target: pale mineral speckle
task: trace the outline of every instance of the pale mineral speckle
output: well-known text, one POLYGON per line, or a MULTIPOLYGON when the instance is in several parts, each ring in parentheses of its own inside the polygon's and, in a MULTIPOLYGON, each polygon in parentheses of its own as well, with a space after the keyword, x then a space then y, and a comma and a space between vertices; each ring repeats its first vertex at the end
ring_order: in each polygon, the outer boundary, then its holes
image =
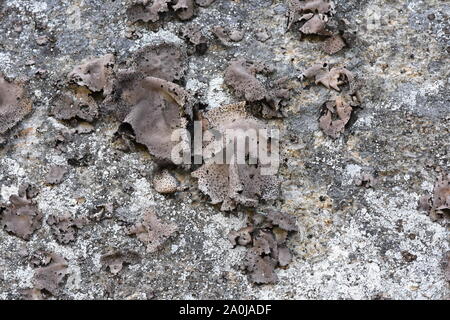
POLYGON ((224 80, 223 77, 217 77, 210 80, 207 93, 208 104, 210 108, 217 108, 217 107, 229 104, 233 101, 229 94, 226 93, 225 90, 224 80))
POLYGON ((196 79, 188 79, 188 81, 186 83, 186 89, 193 93, 195 92, 199 92, 202 90, 204 90, 207 86, 205 83, 201 82, 196 79))
POLYGON ((43 2, 35 1, 37 2, 32 2, 29 8, 30 8, 33 13, 37 13, 39 12, 46 11, 48 7, 46 2, 42 1, 43 2))
POLYGON ((0 65, 2 65, 2 73, 8 75, 10 74, 11 70, 9 65, 11 64, 11 60, 10 55, 4 52, 0 52, 0 65))
POLYGON ((2 203, 3 202, 8 202, 11 195, 17 195, 18 193, 18 187, 14 185, 9 186, 3 185, 5 186, 1 186, 0 194, 2 203))
POLYGON ((350 164, 346 166, 345 170, 344 181, 346 181, 346 184, 350 184, 354 183, 353 180, 354 179, 358 177, 361 173, 362 169, 361 166, 353 164, 350 164))
POLYGON ((68 270, 69 276, 67 280, 67 284, 66 284, 71 290, 76 291, 80 289, 82 280, 81 277, 81 271, 78 265, 69 265, 68 270))
POLYGON ((143 37, 136 41, 134 45, 130 48, 130 52, 133 52, 146 45, 153 44, 166 43, 170 43, 177 44, 184 47, 184 42, 173 32, 169 30, 165 29, 161 29, 156 32, 152 32, 143 34, 143 37))
POLYGON ((13 271, 9 269, 9 272, 6 272, 4 277, 6 281, 13 281, 13 280, 17 281, 17 285, 19 289, 24 289, 28 288, 32 286, 32 279, 34 275, 34 273, 31 267, 27 267, 23 268, 20 268, 13 271))

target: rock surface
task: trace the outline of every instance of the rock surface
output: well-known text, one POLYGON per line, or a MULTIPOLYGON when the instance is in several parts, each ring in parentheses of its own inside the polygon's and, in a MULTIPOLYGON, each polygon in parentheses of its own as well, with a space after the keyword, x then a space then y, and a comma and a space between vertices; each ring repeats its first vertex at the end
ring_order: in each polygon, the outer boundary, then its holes
POLYGON ((416 207, 421 196, 432 192, 436 180, 450 170, 450 103, 449 98, 450 4, 439 0, 335 0, 336 17, 346 22, 346 32, 352 35, 345 48, 333 55, 323 52, 323 40, 314 36, 304 37, 293 27, 286 33, 288 5, 285 0, 217 0, 205 7, 196 6, 193 19, 180 21, 176 15, 163 15, 157 23, 129 22, 126 11, 133 1, 78 0, 68 3, 55 0, 0 0, 0 74, 24 84, 33 105, 33 111, 0 139, 0 210, 25 182, 35 186, 39 192, 33 199, 46 222, 50 216, 69 215, 75 219, 91 219, 77 233, 76 240, 67 244, 58 243, 47 222, 27 241, 0 230, 0 299, 22 299, 26 290, 40 290, 36 283, 40 270, 54 264, 47 261, 41 269, 34 268, 30 260, 38 251, 49 252, 62 261, 63 269, 45 297, 61 299, 221 299, 446 299, 450 292, 442 262, 449 248, 447 222, 435 222, 416 207), (269 205, 295 217, 300 231, 286 242, 292 253, 292 260, 286 268, 276 270, 278 284, 254 285, 239 268, 246 251, 241 245, 233 249, 227 237, 230 232, 245 227, 246 213, 242 210, 226 215, 206 201, 187 171, 179 169, 172 171, 185 188, 173 194, 163 195, 154 190, 151 183, 158 166, 145 149, 137 147, 132 153, 116 146, 114 136, 121 123, 105 114, 92 122, 93 129, 86 134, 77 130, 73 121, 61 121, 50 115, 51 100, 65 89, 67 75, 86 59, 114 54, 118 65, 125 65, 139 49, 162 40, 185 46, 180 29, 194 23, 206 36, 208 44, 206 52, 193 47, 184 79, 179 82, 208 109, 240 101, 224 83, 224 73, 231 60, 244 59, 266 63, 274 68, 277 77, 287 76, 292 97, 279 106, 285 118, 273 120, 282 131, 281 200, 269 205), (324 62, 337 67, 346 67, 362 81, 360 92, 363 102, 344 132, 336 140, 327 136, 318 128, 321 108, 334 92, 300 77, 310 65, 324 62), (177 226, 177 234, 168 238, 157 252, 148 252, 139 238, 127 236, 127 230, 150 208, 155 208, 159 219, 177 226), (142 259, 120 269, 113 278, 103 264, 104 254, 120 251, 119 256, 131 251, 142 259), (224 44, 211 33, 217 25, 245 31, 242 41, 224 44), (62 181, 54 186, 46 182, 46 174, 53 166, 71 166, 62 181), (369 189, 354 183, 366 172, 376 172, 378 183, 369 189), (270 30, 270 37, 261 42, 253 35, 263 29, 270 30))

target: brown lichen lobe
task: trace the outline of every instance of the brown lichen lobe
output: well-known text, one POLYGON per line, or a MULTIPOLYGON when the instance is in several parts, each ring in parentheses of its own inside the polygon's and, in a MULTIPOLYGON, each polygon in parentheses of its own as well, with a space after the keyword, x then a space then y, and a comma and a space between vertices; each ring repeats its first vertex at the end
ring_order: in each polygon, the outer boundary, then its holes
POLYGON ((354 75, 350 71, 345 68, 333 68, 328 72, 321 73, 316 76, 316 83, 321 84, 328 88, 331 88, 337 91, 341 91, 339 86, 347 83, 351 83, 354 79, 354 75))
POLYGON ((77 230, 82 228, 87 222, 85 219, 77 218, 72 217, 70 214, 56 215, 53 214, 48 217, 46 223, 51 227, 51 232, 58 242, 62 244, 67 244, 76 240, 77 230))
POLYGON ((115 66, 115 57, 111 53, 100 57, 85 60, 82 64, 77 66, 69 73, 67 77, 69 85, 67 89, 57 94, 51 101, 52 108, 50 114, 57 119, 62 120, 80 119, 88 122, 92 122, 98 117, 99 109, 97 102, 93 97, 93 93, 100 93, 104 96, 108 96, 112 93, 115 75, 114 64, 115 66))
POLYGON ((342 50, 346 45, 346 44, 342 36, 338 35, 333 35, 326 40, 323 45, 322 48, 326 53, 332 55, 342 50))
POLYGON ((433 205, 435 210, 442 211, 449 211, 450 209, 450 174, 447 174, 447 176, 443 175, 437 182, 435 186, 434 191, 433 205))
POLYGON ((257 102, 261 103, 261 113, 264 118, 280 117, 279 107, 282 100, 289 99, 290 95, 289 89, 286 85, 287 81, 287 77, 282 78, 275 81, 269 81, 267 78, 264 82, 257 77, 257 73, 267 75, 272 73, 273 69, 265 64, 254 62, 241 58, 231 62, 225 71, 224 79, 226 84, 232 88, 238 98, 242 98, 249 102, 257 102))
POLYGON ((312 15, 312 17, 309 16, 311 15, 305 15, 300 19, 304 19, 307 20, 300 29, 300 31, 304 34, 328 35, 331 35, 329 31, 326 30, 327 23, 328 21, 328 17, 324 15, 318 14, 316 15, 312 15))
POLYGON ((128 235, 135 235, 139 240, 145 244, 147 248, 147 252, 152 253, 157 251, 161 249, 164 244, 178 229, 176 225, 171 223, 165 223, 160 220, 157 216, 153 209, 149 209, 142 217, 141 220, 127 230, 128 235))
POLYGON ((255 214, 251 218, 248 226, 237 231, 232 231, 229 235, 229 239, 234 246, 239 245, 247 247, 247 252, 242 267, 248 272, 250 281, 256 284, 267 284, 276 283, 278 279, 275 269, 278 267, 285 267, 292 261, 292 255, 290 251, 286 246, 287 237, 289 232, 297 232, 296 219, 292 216, 282 212, 272 210, 265 214, 255 214))
POLYGON ((296 218, 293 216, 286 213, 281 212, 273 210, 272 210, 265 214, 265 217, 270 224, 288 232, 294 232, 298 231, 298 228, 296 224, 296 218))
POLYGON ((228 236, 228 238, 232 244, 234 246, 238 245, 245 246, 251 243, 252 239, 251 233, 252 233, 254 229, 252 226, 248 226, 240 229, 236 231, 231 231, 228 236))
POLYGON ((133 22, 141 21, 146 22, 155 22, 159 20, 161 13, 169 11, 168 3, 169 5, 172 0, 136 0, 127 10, 127 14, 130 20, 133 22))
POLYGON ((124 119, 124 123, 128 123, 134 131, 136 142, 140 143, 146 146, 149 152, 159 160, 170 162, 172 161, 172 151, 177 143, 171 140, 171 136, 174 130, 179 129, 185 129, 191 114, 189 95, 184 89, 173 83, 158 78, 148 77, 142 80, 139 84, 130 94, 132 109, 124 119))
POLYGON ((304 22, 300 30, 303 34, 310 34, 329 35, 329 32, 325 30, 325 28, 329 18, 334 14, 334 2, 327 0, 308 0, 304 1, 298 0, 289 0, 289 10, 288 29, 292 28, 292 25, 298 22, 304 22))
POLYGON ((444 174, 440 177, 439 177, 435 184, 432 196, 428 195, 422 196, 419 201, 419 209, 427 212, 433 221, 438 221, 448 219, 450 218, 450 174, 444 174))
POLYGON ((119 133, 124 131, 129 138, 146 147, 150 154, 154 156, 158 162, 171 163, 173 158, 171 154, 173 147, 178 144, 170 138, 175 129, 185 129, 192 118, 192 96, 180 86, 172 81, 180 80, 184 75, 186 53, 178 45, 164 42, 143 47, 134 54, 128 69, 120 70, 116 73, 117 77, 114 82, 113 93, 107 97, 103 103, 104 110, 116 116, 118 120, 123 122, 119 129, 119 133))
POLYGON ((226 70, 224 79, 226 84, 230 86, 234 89, 237 96, 245 98, 246 101, 250 102, 259 101, 265 99, 267 95, 267 91, 262 82, 256 78, 256 74, 268 70, 265 66, 243 59, 239 59, 231 62, 226 70))
POLYGON ((230 27, 214 26, 211 31, 219 40, 222 45, 226 46, 230 46, 233 42, 237 42, 241 41, 244 37, 245 35, 245 31, 241 29, 230 27))
POLYGON ((320 63, 312 66, 303 72, 303 77, 309 79, 314 79, 317 85, 321 84, 328 89, 333 89, 342 93, 332 98, 323 105, 319 122, 319 126, 325 134, 333 138, 337 138, 343 133, 353 114, 354 110, 360 106, 362 102, 358 90, 358 85, 356 84, 355 77, 352 72, 343 67, 335 67, 331 68, 327 63, 320 63), (346 90, 342 91, 343 87, 346 90))
POLYGON ((333 138, 339 137, 344 131, 352 115, 353 110, 360 105, 359 100, 353 95, 342 95, 336 97, 332 100, 325 103, 323 113, 319 120, 319 126, 323 131, 324 133, 333 138))
POLYGON ((313 77, 317 85, 321 84, 329 89, 333 89, 337 91, 341 91, 339 86, 347 84, 351 84, 355 78, 352 72, 343 67, 334 67, 330 69, 328 64, 324 63, 320 63, 312 66, 303 72, 303 76, 309 79, 313 77))
POLYGON ((46 183, 51 184, 58 184, 62 182, 66 173, 68 172, 68 170, 66 166, 56 165, 52 166, 51 166, 47 174, 45 179, 46 183))
MULTIPOLYGON (((253 165, 247 162, 242 164, 224 162, 224 164, 217 163, 214 159, 218 157, 226 155, 226 133, 228 129, 240 130, 245 133, 248 129, 256 132, 260 129, 266 128, 265 123, 251 115, 245 108, 245 102, 242 103, 223 106, 219 108, 215 108, 203 114, 205 122, 205 129, 210 129, 219 133, 219 137, 206 142, 204 157, 205 157, 205 164, 191 174, 191 176, 198 179, 198 186, 201 191, 209 196, 212 204, 217 204, 221 203, 221 211, 227 211, 234 210, 238 204, 249 207, 253 207, 257 206, 260 200, 273 200, 278 197, 279 187, 279 183, 278 178, 274 175, 264 175, 260 173, 263 167, 257 160, 253 165)), ((249 155, 248 149, 246 149, 244 154, 249 155)), ((261 136, 257 137, 262 144, 261 136)))
POLYGON ((33 278, 34 289, 43 292, 47 292, 54 296, 57 296, 59 292, 60 286, 64 281, 65 278, 68 273, 68 264, 66 260, 61 256, 55 253, 48 253, 48 259, 42 262, 42 266, 36 269, 33 278))
POLYGON ((52 106, 50 114, 59 120, 64 120, 79 119, 91 122, 98 117, 98 106, 95 100, 90 95, 90 91, 84 87, 74 88, 74 92, 64 91, 56 95, 52 100, 51 104, 52 106))
POLYGON ((187 20, 193 17, 194 15, 195 6, 194 4, 194 0, 177 0, 176 5, 175 3, 172 7, 173 9, 176 13, 180 20, 187 20))
POLYGON ((304 1, 298 0, 289 0, 289 6, 288 31, 295 24, 299 25, 299 30, 302 35, 316 35, 328 38, 327 39, 322 46, 323 51, 331 55, 332 55, 342 50, 347 45, 341 34, 346 34, 346 32, 338 28, 338 30, 330 30, 337 24, 341 27, 347 20, 340 20, 336 21, 334 17, 335 10, 335 6, 333 2, 329 0, 308 0, 304 1))
POLYGON ((2 208, 0 205, 0 224, 1 228, 12 234, 25 240, 29 240, 34 232, 42 226, 42 215, 38 210, 37 205, 32 200, 30 196, 25 190, 16 195, 11 195, 9 199, 11 204, 2 208))
POLYGON ((110 94, 112 89, 113 67, 115 63, 114 55, 108 54, 100 57, 89 59, 80 65, 76 66, 68 76, 69 81, 75 83, 80 86, 84 86, 93 92, 98 92, 103 91, 104 95, 110 94))
POLYGON ((161 19, 161 15, 170 11, 175 12, 178 18, 183 21, 191 19, 194 15, 196 10, 196 4, 204 7, 210 5, 214 0, 192 0, 136 0, 127 10, 127 15, 131 22, 135 22, 139 21, 155 23, 161 19))
POLYGON ((19 83, 6 80, 0 73, 0 136, 13 127, 27 115, 32 111, 32 102, 27 96, 23 86, 19 83))
POLYGON ((122 270, 125 265, 135 264, 140 262, 141 258, 139 254, 136 252, 128 250, 113 250, 101 256, 100 263, 114 275, 118 274, 122 270))
POLYGON ((185 61, 187 57, 185 52, 178 45, 163 42, 155 45, 147 45, 136 51, 133 56, 133 62, 131 68, 143 76, 149 76, 169 81, 179 80, 184 77, 186 69, 186 65, 185 61))

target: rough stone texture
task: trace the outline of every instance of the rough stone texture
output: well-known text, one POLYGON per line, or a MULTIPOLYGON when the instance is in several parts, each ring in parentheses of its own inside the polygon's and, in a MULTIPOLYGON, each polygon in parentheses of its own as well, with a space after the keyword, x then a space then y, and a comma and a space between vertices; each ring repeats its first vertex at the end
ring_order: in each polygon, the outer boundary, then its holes
POLYGON ((349 20, 348 28, 355 31, 353 40, 347 47, 331 57, 322 51, 323 41, 313 37, 300 40, 299 31, 285 32, 287 4, 282 0, 215 1, 208 7, 199 7, 192 21, 167 20, 159 29, 142 23, 129 25, 125 11, 132 1, 79 0, 68 3, 55 0, 0 0, 0 72, 10 79, 27 80, 27 89, 34 106, 31 114, 11 131, 0 147, 0 202, 8 203, 9 196, 17 193, 19 185, 28 182, 38 187, 39 195, 34 199, 46 220, 49 215, 69 214, 82 218, 95 214, 96 208, 113 202, 115 210, 104 218, 79 230, 76 241, 67 245, 57 243, 46 223, 27 242, 5 232, 0 231, 0 299, 24 298, 23 291, 32 288, 35 270, 28 260, 35 251, 43 250, 60 255, 67 263, 67 275, 56 298, 63 299, 123 298, 132 299, 206 298, 331 299, 363 298, 422 299, 443 299, 449 297, 449 288, 442 262, 449 248, 447 228, 417 210, 417 203, 422 194, 432 192, 436 178, 449 169, 450 144, 449 62, 449 3, 441 0, 335 0, 337 16, 349 20), (226 235, 245 226, 244 211, 227 216, 205 201, 187 172, 175 172, 187 189, 170 196, 159 195, 152 187, 153 159, 142 149, 127 154, 113 146, 113 138, 119 123, 107 117, 96 120, 91 134, 77 134, 69 125, 49 116, 50 100, 62 87, 68 73, 84 59, 114 53, 118 63, 124 63, 139 49, 162 38, 177 43, 180 27, 194 22, 207 31, 218 25, 248 30, 243 39, 226 47, 208 33, 209 50, 203 55, 191 55, 184 85, 210 108, 237 101, 231 90, 223 84, 224 71, 230 60, 241 58, 266 62, 274 66, 278 76, 288 76, 293 96, 282 108, 286 118, 275 121, 283 131, 282 152, 282 199, 275 205, 279 209, 296 217, 300 232, 286 243, 293 253, 293 260, 286 269, 276 270, 279 281, 276 285, 253 286, 238 267, 245 254, 245 247, 233 248, 226 235), (342 135, 336 141, 324 135, 318 126, 321 105, 330 98, 331 91, 299 79, 302 72, 311 65, 323 62, 346 68, 362 79, 362 108, 342 135), (157 208, 159 218, 178 225, 178 236, 169 239, 157 253, 148 253, 140 240, 126 235, 126 230, 150 207, 157 208), (112 278, 101 262, 101 256, 115 248, 133 251, 143 257, 139 263, 129 265, 112 278), (71 167, 64 181, 55 186, 46 184, 45 176, 51 166, 67 164, 71 167), (354 181, 362 172, 378 172, 377 184, 373 189, 356 186, 354 181), (270 29, 271 37, 263 43, 252 35, 262 28, 270 29), (127 37, 133 27, 135 37, 127 37))

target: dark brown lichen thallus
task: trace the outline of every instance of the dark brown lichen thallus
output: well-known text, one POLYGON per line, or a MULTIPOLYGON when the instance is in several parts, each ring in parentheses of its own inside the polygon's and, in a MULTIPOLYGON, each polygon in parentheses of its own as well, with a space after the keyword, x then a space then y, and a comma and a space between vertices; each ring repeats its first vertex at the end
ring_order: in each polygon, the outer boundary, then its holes
POLYGON ((0 135, 4 134, 7 131, 12 128, 28 114, 32 111, 32 102, 27 96, 22 84, 16 82, 8 81, 0 73, 0 135))
POLYGON ((11 195, 9 199, 11 203, 5 207, 4 210, 0 210, 0 227, 9 233, 25 240, 29 240, 35 231, 41 227, 43 215, 38 209, 37 205, 25 194, 18 195, 11 195))

